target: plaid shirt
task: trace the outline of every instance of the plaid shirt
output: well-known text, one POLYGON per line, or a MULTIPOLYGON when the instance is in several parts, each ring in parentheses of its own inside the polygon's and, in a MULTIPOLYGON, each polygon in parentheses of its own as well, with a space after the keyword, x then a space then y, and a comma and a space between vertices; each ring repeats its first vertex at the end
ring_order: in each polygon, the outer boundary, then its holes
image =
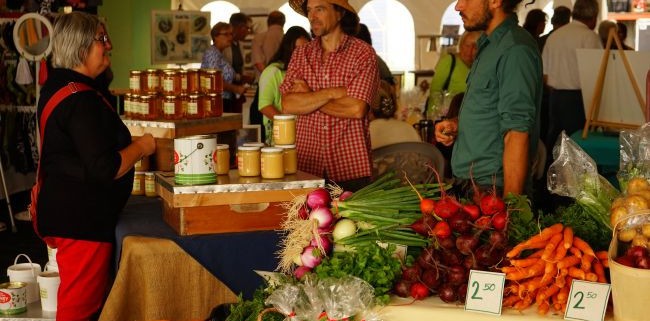
MULTIPOLYGON (((371 149, 367 117, 357 119, 333 117, 318 110, 312 113, 298 116, 296 145, 299 169, 315 175, 324 175, 335 181, 344 181, 371 176, 371 149)), ((304 80, 313 91, 334 87, 346 87, 348 97, 356 98, 370 104, 377 92, 379 82, 376 55, 371 46, 356 38, 344 35, 339 47, 323 61, 324 50, 321 46, 321 39, 317 38, 304 46, 296 48, 290 61, 285 79, 280 88, 281 93, 285 94, 290 91, 294 80, 304 80)))

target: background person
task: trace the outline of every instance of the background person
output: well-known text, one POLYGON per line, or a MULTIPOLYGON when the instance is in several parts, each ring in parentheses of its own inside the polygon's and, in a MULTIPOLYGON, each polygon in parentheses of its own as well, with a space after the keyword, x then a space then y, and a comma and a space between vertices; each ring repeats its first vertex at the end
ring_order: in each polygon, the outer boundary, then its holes
POLYGON ((223 50, 229 47, 232 43, 233 29, 228 23, 220 22, 213 26, 210 33, 213 43, 205 52, 202 59, 201 68, 215 68, 221 70, 223 78, 224 91, 222 95, 223 101, 224 112, 241 112, 241 109, 237 111, 237 95, 243 96, 247 88, 241 85, 234 84, 235 72, 233 68, 223 56, 223 50))
POLYGON ((284 34, 283 26, 284 26, 286 19, 285 15, 281 12, 276 10, 269 13, 267 20, 267 30, 264 32, 256 34, 252 42, 252 60, 257 72, 261 73, 271 61, 271 59, 278 50, 284 34))
POLYGON ((540 52, 541 52, 540 36, 544 31, 546 24, 548 18, 545 12, 540 9, 533 9, 527 13, 523 26, 524 29, 528 31, 538 44, 540 52))
POLYGON ((308 17, 315 39, 294 51, 286 76, 281 86, 283 112, 298 115, 296 124, 297 132, 296 147, 298 155, 298 169, 334 181, 346 190, 355 191, 368 184, 372 174, 371 148, 368 130, 367 108, 373 101, 377 93, 379 81, 375 51, 371 46, 354 36, 358 31, 359 18, 354 8, 350 6, 347 0, 293 0, 288 3, 297 12, 308 17))
POLYGON ((539 130, 538 122, 542 92, 542 65, 537 44, 527 31, 518 25, 515 9, 522 0, 458 0, 455 9, 460 12, 466 30, 483 32, 477 43, 478 53, 469 75, 467 87, 458 118, 440 121, 435 128, 436 140, 445 145, 454 144, 451 164, 454 175, 457 179, 456 187, 461 194, 471 194, 471 177, 480 188, 490 190, 494 187, 505 196, 509 193, 521 194, 525 191, 530 194, 532 187, 530 168, 532 156, 536 153, 539 130))
POLYGON ((543 52, 544 47, 547 40, 548 36, 561 27, 569 23, 571 18, 571 11, 568 7, 564 6, 559 6, 554 9, 553 15, 551 19, 551 23, 553 27, 550 32, 540 37, 538 43, 540 48, 540 52, 543 52))
POLYGON ((279 88, 286 74, 286 68, 289 64, 294 49, 305 44, 311 40, 309 33, 301 27, 297 26, 293 26, 287 30, 287 32, 282 39, 279 49, 272 58, 269 66, 265 68, 261 75, 258 83, 259 91, 259 110, 264 116, 264 129, 265 137, 261 139, 269 146, 273 146, 273 125, 272 121, 274 116, 282 111, 280 88, 279 88))
MULTIPOLYGON (((99 91, 95 90, 74 93, 59 103, 50 115, 45 127, 40 164, 41 189, 38 198, 36 229, 50 247, 58 248, 57 259, 61 283, 58 294, 57 320, 88 320, 97 316, 109 287, 109 270, 112 265, 115 229, 118 217, 131 193, 134 176, 134 164, 144 156, 151 155, 155 149, 155 141, 149 133, 132 142, 129 131, 115 111, 105 103, 99 91)), ((57 91, 71 82, 79 82, 95 88, 95 78, 111 65, 108 54, 113 47, 102 25, 96 16, 80 12, 61 15, 56 21, 53 34, 53 69, 42 89, 38 107, 39 119, 45 105, 57 91)))

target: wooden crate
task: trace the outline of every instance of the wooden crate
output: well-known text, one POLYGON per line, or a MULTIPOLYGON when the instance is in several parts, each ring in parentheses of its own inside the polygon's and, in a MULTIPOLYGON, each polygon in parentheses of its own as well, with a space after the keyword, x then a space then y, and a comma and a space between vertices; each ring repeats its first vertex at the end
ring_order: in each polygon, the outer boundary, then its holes
POLYGON ((249 178, 242 178, 238 176, 236 170, 231 170, 229 175, 219 176, 216 184, 188 186, 175 184, 173 174, 156 173, 156 187, 158 195, 162 197, 164 206, 163 219, 169 225, 180 235, 189 235, 267 230, 278 229, 286 211, 282 206, 282 202, 287 202, 299 195, 306 194, 316 188, 324 186, 324 180, 315 176, 302 172, 287 176, 281 180, 264 180, 259 177, 249 178))
POLYGON ((234 155, 235 141, 235 130, 242 128, 242 115, 237 113, 225 113, 220 117, 215 117, 192 120, 161 121, 123 120, 133 137, 139 137, 146 133, 152 134, 156 141, 156 152, 150 158, 151 170, 164 171, 174 171, 173 157, 174 147, 174 138, 196 135, 211 134, 217 134, 217 139, 219 143, 229 144, 231 147, 231 154, 234 155))

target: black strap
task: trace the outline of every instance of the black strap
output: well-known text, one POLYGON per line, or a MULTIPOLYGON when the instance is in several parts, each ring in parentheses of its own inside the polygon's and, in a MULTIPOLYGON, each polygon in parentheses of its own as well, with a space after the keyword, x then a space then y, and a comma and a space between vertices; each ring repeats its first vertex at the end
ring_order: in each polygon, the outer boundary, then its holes
POLYGON ((444 90, 442 91, 447 91, 449 87, 450 82, 453 72, 455 68, 456 62, 456 58, 454 54, 450 54, 451 58, 451 64, 450 71, 442 88, 444 90))

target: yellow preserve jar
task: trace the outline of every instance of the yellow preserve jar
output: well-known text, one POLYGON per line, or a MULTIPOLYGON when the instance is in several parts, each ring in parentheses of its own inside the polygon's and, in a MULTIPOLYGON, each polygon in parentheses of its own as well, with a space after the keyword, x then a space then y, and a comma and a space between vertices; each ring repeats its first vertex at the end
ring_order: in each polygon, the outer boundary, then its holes
POLYGON ((288 114, 280 114, 274 116, 273 123, 273 138, 274 144, 282 145, 286 145, 295 144, 296 134, 296 116, 288 114))
POLYGON ((259 142, 245 142, 247 143, 243 143, 242 146, 251 147, 257 147, 261 149, 262 148, 266 147, 267 146, 263 143, 259 142))
POLYGON ((237 159, 239 176, 245 177, 258 176, 260 175, 260 164, 261 160, 260 149, 259 147, 251 146, 241 146, 238 148, 237 159))
POLYGON ((274 146, 283 149, 283 155, 284 173, 288 175, 289 174, 295 174, 297 171, 297 153, 295 145, 276 145, 274 146))
POLYGON ((155 197, 157 196, 155 186, 155 177, 153 172, 145 172, 144 174, 145 194, 147 197, 155 197))
POLYGON ((214 159, 215 167, 215 173, 218 175, 226 175, 229 173, 230 165, 230 158, 229 145, 225 144, 217 144, 216 147, 214 159))
POLYGON ((130 93, 135 94, 140 94, 141 90, 141 78, 142 72, 139 70, 131 70, 129 76, 129 85, 130 93))
POLYGON ((135 172, 133 185, 131 194, 134 195, 144 195, 145 191, 144 172, 137 171, 139 172, 135 172))
POLYGON ((276 179, 283 178, 284 176, 283 153, 283 149, 275 147, 266 147, 261 149, 261 174, 262 178, 269 179, 276 179))

